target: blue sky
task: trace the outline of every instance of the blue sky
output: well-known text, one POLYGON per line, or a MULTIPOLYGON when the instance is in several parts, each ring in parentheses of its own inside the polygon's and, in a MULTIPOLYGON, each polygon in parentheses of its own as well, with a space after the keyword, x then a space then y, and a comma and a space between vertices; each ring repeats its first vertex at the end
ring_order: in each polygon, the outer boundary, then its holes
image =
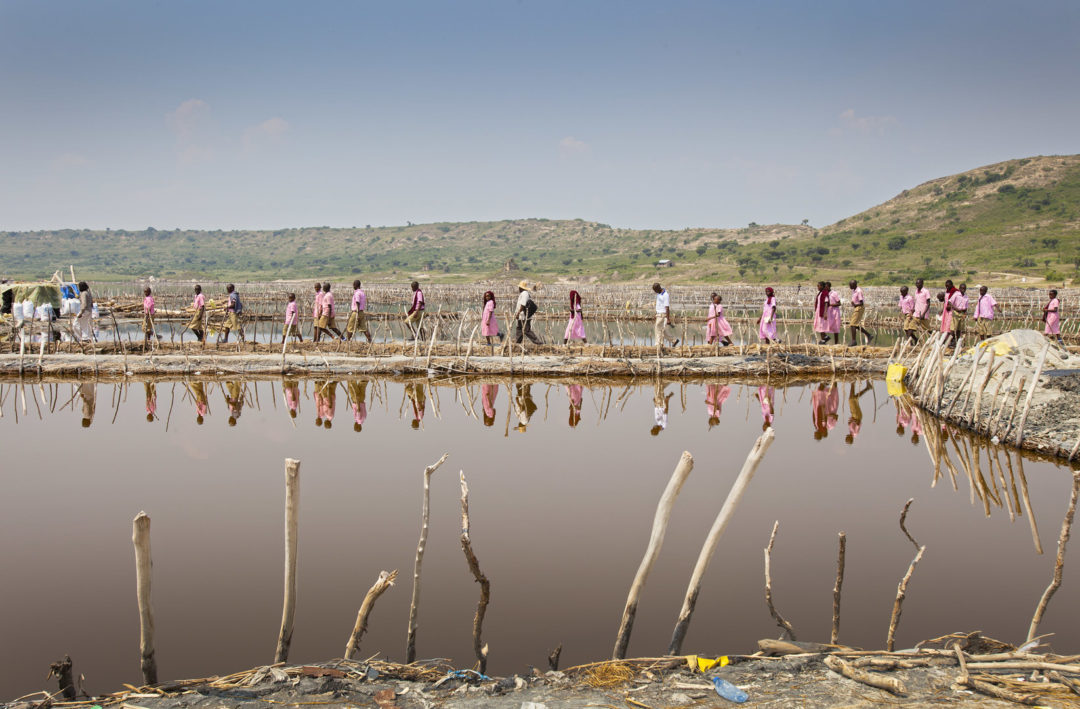
POLYGON ((1011 158, 1080 152, 1080 2, 842 2, 518 1, 360 2, 198 2, 0 0, 0 228, 259 228, 373 225, 531 217, 591 219, 625 228, 741 227, 751 221, 827 225, 928 179, 1011 158))

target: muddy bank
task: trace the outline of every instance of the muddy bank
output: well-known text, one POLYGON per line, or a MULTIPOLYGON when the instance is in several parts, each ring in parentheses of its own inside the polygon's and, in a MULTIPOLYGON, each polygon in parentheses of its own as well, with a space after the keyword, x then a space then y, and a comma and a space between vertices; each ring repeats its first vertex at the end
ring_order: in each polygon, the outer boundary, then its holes
POLYGON ((413 356, 402 354, 382 356, 346 355, 330 352, 306 351, 284 355, 217 350, 135 354, 88 354, 62 353, 28 357, 10 354, 0 355, 0 377, 36 376, 96 377, 118 377, 140 375, 194 376, 199 375, 267 376, 272 375, 352 375, 465 374, 553 377, 572 376, 638 377, 767 376, 792 376, 884 373, 888 349, 863 347, 819 352, 811 348, 792 350, 766 348, 739 354, 672 354, 648 357, 618 356, 612 347, 606 357, 563 350, 557 354, 527 354, 523 356, 484 356, 438 354, 413 356))
MULTIPOLYGON (((1053 707, 1080 706, 1080 667, 1075 656, 1025 653, 975 634, 949 636, 949 646, 893 653, 840 650, 836 652, 801 652, 780 656, 724 656, 715 666, 702 671, 697 656, 650 658, 595 663, 561 670, 535 669, 507 677, 488 677, 472 670, 455 669, 442 661, 420 661, 409 666, 376 660, 362 661, 333 660, 309 665, 274 665, 220 677, 171 682, 72 701, 53 700, 52 707, 136 707, 144 709, 172 709, 232 707, 272 707, 284 705, 371 706, 387 709, 510 707, 529 709, 598 706, 631 709, 729 705, 718 694, 716 679, 729 683, 726 691, 745 692, 748 705, 793 709, 797 707, 943 706, 1006 707, 1019 702, 1053 707)), ((48 705, 44 692, 7 703, 8 709, 36 709, 48 705)))

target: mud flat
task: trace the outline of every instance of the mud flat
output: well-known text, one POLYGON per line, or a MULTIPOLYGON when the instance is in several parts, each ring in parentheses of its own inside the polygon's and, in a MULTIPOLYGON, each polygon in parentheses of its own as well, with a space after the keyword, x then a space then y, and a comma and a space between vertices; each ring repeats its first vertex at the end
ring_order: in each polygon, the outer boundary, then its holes
POLYGON ((731 376, 797 376, 843 374, 883 374, 889 352, 885 347, 827 348, 796 346, 790 349, 749 347, 747 352, 716 355, 713 348, 688 348, 685 353, 670 352, 646 354, 638 351, 622 357, 614 347, 601 355, 599 346, 585 351, 566 350, 509 356, 452 354, 453 346, 429 354, 390 353, 382 356, 339 353, 309 349, 287 355, 225 350, 170 350, 100 354, 59 353, 39 355, 0 354, 0 377, 36 376, 94 377, 216 375, 248 376, 291 375, 349 375, 462 374, 540 376, 674 377, 731 376))

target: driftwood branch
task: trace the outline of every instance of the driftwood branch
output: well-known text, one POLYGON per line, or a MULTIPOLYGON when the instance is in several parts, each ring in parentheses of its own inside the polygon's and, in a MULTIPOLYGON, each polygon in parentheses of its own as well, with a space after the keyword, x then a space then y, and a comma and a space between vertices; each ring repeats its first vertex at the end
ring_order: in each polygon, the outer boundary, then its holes
POLYGON ((551 671, 558 671, 559 661, 563 647, 561 642, 548 656, 548 664, 551 671))
POLYGON ((917 550, 920 546, 907 529, 905 524, 908 511, 911 505, 914 501, 914 498, 909 498, 902 509, 899 522, 900 529, 911 542, 917 550))
POLYGON ((833 606, 832 627, 830 641, 833 645, 838 642, 840 619, 841 594, 845 568, 846 546, 846 535, 842 530, 839 534, 839 542, 836 579, 833 591, 833 606))
POLYGON ((882 689, 898 695, 906 694, 906 689, 900 680, 890 677, 885 677, 855 668, 837 656, 827 656, 824 661, 829 669, 853 680, 875 688, 882 689))
POLYGON ((292 638, 296 601, 296 582, 298 535, 299 485, 299 460, 289 458, 285 460, 286 497, 285 508, 285 560, 283 613, 275 655, 275 663, 287 661, 292 638))
POLYGON ((661 550, 674 503, 693 466, 693 458, 689 452, 684 451, 659 501, 655 515, 652 529, 646 550, 630 589, 622 617, 612 657, 616 660, 625 658, 636 614, 639 597, 651 570, 661 550))
POLYGON ((906 573, 898 585, 897 595, 895 600, 890 623, 887 640, 887 651, 893 652, 895 644, 895 634, 900 618, 902 610, 902 603, 906 596, 907 586, 914 571, 916 566, 921 559, 927 546, 923 545, 919 549, 911 563, 906 573))
POLYGON ((764 551, 765 585, 765 599, 770 613, 776 622, 778 626, 782 628, 788 639, 793 640, 797 639, 790 623, 779 614, 774 605, 772 595, 771 566, 771 553, 774 545, 779 523, 777 519, 774 524, 768 545, 764 551))
POLYGON ((1058 548, 1052 580, 1042 595, 1031 622, 1027 639, 1030 642, 1035 636, 1048 604, 1051 598, 1062 583, 1066 546, 1069 539, 1078 499, 1080 492, 1080 473, 1074 473, 1072 491, 1069 504, 1063 522, 1058 542, 1058 548))
POLYGON ((416 658, 416 650, 415 646, 421 583, 421 567, 427 539, 429 523, 430 477, 447 459, 449 453, 444 453, 442 457, 435 463, 425 468, 423 475, 423 493, 421 530, 414 565, 413 585, 409 618, 407 639, 406 662, 411 664, 416 658))
POLYGON ((344 659, 351 659, 358 649, 362 635, 366 632, 368 619, 376 600, 387 590, 393 586, 398 574, 397 569, 390 572, 382 571, 376 581, 367 592, 358 611, 357 619, 345 650, 344 659))
POLYGON ((77 693, 74 685, 72 668, 73 664, 70 655, 65 655, 61 660, 51 663, 49 673, 46 679, 56 677, 58 682, 59 690, 62 694, 65 701, 73 701, 77 699, 77 693))
POLYGON ((760 435, 747 457, 740 472, 727 497, 708 535, 697 560, 668 650, 668 655, 676 655, 680 652, 700 590, 703 577, 720 539, 775 435, 774 431, 771 427, 760 435))
POLYGON ((469 568, 481 588, 481 593, 473 623, 473 642, 474 652, 479 664, 479 670, 481 674, 486 673, 486 667, 488 652, 488 645, 482 645, 482 627, 490 597, 490 582, 480 569, 478 560, 472 548, 470 534, 470 524, 468 502, 468 486, 463 471, 459 471, 461 488, 462 518, 461 545, 469 568))

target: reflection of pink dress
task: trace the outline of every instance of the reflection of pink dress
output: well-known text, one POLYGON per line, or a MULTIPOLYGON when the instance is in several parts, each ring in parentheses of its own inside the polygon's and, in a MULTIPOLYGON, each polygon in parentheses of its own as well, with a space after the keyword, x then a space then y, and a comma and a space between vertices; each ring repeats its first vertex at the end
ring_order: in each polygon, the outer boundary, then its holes
POLYGON ((759 339, 767 339, 772 340, 776 339, 776 325, 775 321, 776 303, 775 296, 766 298, 764 304, 759 326, 759 339))
POLYGON ((574 316, 569 321, 566 328, 564 336, 564 340, 575 339, 580 339, 584 340, 586 337, 585 328, 583 322, 580 303, 575 303, 574 310, 574 316))
POLYGON ((707 411, 710 417, 719 418, 721 414, 722 405, 730 395, 731 391, 731 387, 727 385, 722 386, 716 383, 707 384, 705 401, 707 406, 707 411))
POLYGON ((484 415, 489 418, 494 418, 495 414, 495 401, 499 392, 500 385, 486 383, 481 385, 481 397, 484 415))
POLYGON ((828 430, 832 430, 836 425, 838 420, 839 402, 839 392, 836 384, 833 384, 829 392, 826 400, 827 408, 827 417, 826 422, 828 430))
POLYGON ((567 385, 567 391, 570 402, 573 407, 580 410, 582 405, 583 389, 582 385, 579 384, 567 385))
POLYGON ((827 332, 831 334, 839 333, 841 325, 841 301, 839 293, 829 290, 829 302, 827 324, 827 332))
POLYGON ((711 303, 709 307, 707 329, 707 340, 711 342, 716 339, 728 337, 733 333, 732 328, 724 316, 722 304, 711 303))
POLYGON ((481 323, 481 336, 496 336, 499 334, 497 321, 495 313, 495 300, 490 300, 485 303, 481 323))
POLYGON ((812 421, 815 431, 825 432, 827 430, 826 423, 826 402, 828 394, 826 390, 817 387, 812 393, 811 401, 812 413, 812 421))
POLYGON ((773 410, 773 405, 774 387, 761 385, 758 389, 758 397, 761 405, 761 409, 764 422, 771 425, 774 417, 773 410))
POLYGON ((1046 319, 1045 323, 1044 334, 1051 335, 1060 335, 1060 301, 1056 298, 1052 298, 1047 305, 1046 319))
POLYGON ((298 385, 286 385, 284 388, 284 393, 287 405, 290 411, 298 412, 298 404, 299 390, 298 385))
POLYGON ((354 419, 354 423, 361 425, 365 424, 367 413, 366 402, 362 401, 358 403, 353 401, 354 419))

